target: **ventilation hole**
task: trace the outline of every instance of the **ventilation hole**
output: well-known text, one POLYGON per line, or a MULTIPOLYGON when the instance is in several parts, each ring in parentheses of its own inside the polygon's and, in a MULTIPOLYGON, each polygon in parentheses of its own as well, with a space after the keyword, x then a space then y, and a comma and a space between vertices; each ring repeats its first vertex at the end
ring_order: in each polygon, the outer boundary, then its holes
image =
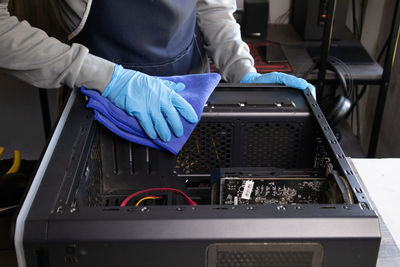
MULTIPOLYGON (((300 138, 302 123, 292 122, 290 123, 242 123, 242 127, 240 147, 236 148, 240 151, 243 151, 241 155, 241 165, 251 167, 261 167, 296 168, 299 155, 299 147, 301 147, 300 138)), ((195 173, 210 173, 213 169, 231 167, 233 155, 233 135, 228 133, 233 132, 233 128, 232 124, 212 123, 204 123, 197 126, 181 151, 176 158, 176 172, 188 174, 195 173)))
POLYGON ((208 173, 213 169, 227 167, 231 166, 231 143, 233 142, 232 127, 230 124, 214 123, 205 123, 197 126, 177 157, 176 156, 177 162, 175 169, 177 173, 183 173, 187 174, 194 173, 208 173))
POLYGON ((243 150, 243 162, 244 166, 255 167, 260 167, 264 166, 286 168, 292 168, 296 166, 296 162, 299 144, 299 140, 295 137, 299 137, 300 127, 299 123, 289 123, 283 124, 275 123, 272 127, 266 126, 270 124, 265 124, 258 127, 256 123, 247 123, 243 129, 241 152, 243 150))

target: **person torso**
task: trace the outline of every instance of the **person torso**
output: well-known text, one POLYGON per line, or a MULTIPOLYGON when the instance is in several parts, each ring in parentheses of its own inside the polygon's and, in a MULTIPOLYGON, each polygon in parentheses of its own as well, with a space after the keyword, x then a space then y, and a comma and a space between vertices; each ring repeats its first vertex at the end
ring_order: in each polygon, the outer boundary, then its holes
POLYGON ((106 0, 93 0, 87 20, 83 28, 73 41, 78 42, 88 47, 91 53, 104 58, 128 68, 138 70, 148 74, 161 76, 172 75, 178 75, 197 72, 203 72, 206 65, 200 30, 196 27, 196 0, 120 0, 116 1, 106 0))

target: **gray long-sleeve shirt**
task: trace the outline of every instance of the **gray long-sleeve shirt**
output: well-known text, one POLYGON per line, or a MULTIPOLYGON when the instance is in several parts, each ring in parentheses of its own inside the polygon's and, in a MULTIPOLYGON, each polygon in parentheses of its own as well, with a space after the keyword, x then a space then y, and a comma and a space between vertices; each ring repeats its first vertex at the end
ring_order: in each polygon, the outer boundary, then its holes
MULTIPOLYGON (((65 85, 71 87, 78 87, 83 85, 87 87, 103 91, 111 79, 115 64, 109 61, 90 54, 88 49, 82 45, 78 44, 67 45, 49 36, 42 30, 32 27, 25 21, 20 22, 16 17, 9 15, 6 3, 0 3, 0 69, 29 83, 42 88, 55 88, 65 85)), ((250 54, 248 47, 241 39, 239 26, 234 19, 232 14, 236 8, 236 0, 198 0, 197 7, 197 20, 204 37, 206 51, 210 55, 223 78, 230 82, 238 82, 244 74, 250 71, 255 71, 253 59, 250 54)), ((62 25, 69 34, 69 38, 76 36, 83 28, 90 10, 92 0, 56 0, 54 4, 62 25)))

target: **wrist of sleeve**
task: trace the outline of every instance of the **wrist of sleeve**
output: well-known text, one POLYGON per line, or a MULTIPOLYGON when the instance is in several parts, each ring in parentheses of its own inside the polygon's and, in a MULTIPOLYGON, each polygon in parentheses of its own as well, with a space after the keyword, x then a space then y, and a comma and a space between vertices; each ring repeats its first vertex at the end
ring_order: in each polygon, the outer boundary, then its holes
POLYGON ((116 64, 104 59, 91 54, 87 54, 84 60, 75 85, 78 87, 83 86, 90 89, 95 89, 102 93, 103 93, 106 87, 107 87, 111 80, 116 64))
POLYGON ((242 60, 231 65, 228 70, 227 73, 226 78, 227 82, 234 83, 239 83, 244 76, 245 75, 250 72, 257 72, 253 65, 251 61, 247 60, 242 60))

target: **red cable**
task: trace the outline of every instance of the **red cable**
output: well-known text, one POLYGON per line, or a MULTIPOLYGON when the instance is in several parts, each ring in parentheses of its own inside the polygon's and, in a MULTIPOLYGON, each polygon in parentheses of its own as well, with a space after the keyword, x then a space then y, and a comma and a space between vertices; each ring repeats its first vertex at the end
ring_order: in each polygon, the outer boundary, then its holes
POLYGON ((144 193, 156 191, 168 191, 175 192, 181 195, 188 201, 189 205, 196 206, 198 205, 192 200, 183 192, 177 189, 171 188, 149 188, 151 189, 147 189, 136 192, 130 195, 126 198, 124 200, 121 204, 120 206, 123 207, 129 202, 129 200, 136 196, 141 194, 144 193))

